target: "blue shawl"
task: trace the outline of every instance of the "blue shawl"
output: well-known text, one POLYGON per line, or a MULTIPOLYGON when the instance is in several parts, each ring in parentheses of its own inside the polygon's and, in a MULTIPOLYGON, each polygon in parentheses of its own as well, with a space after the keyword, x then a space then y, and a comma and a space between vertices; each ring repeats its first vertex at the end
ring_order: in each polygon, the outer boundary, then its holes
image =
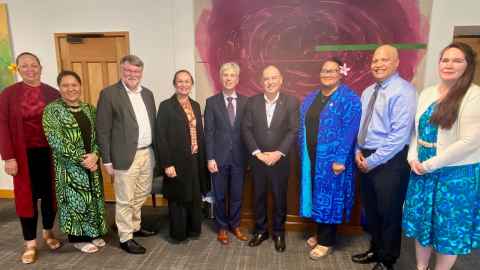
POLYGON ((304 100, 300 109, 300 120, 298 141, 299 145, 301 165, 300 190, 300 216, 310 218, 319 223, 337 224, 343 222, 344 212, 346 221, 349 221, 354 197, 354 176, 355 166, 354 162, 355 144, 361 117, 361 107, 360 98, 350 89, 342 83, 332 95, 320 114, 316 151, 316 159, 313 165, 309 157, 306 140, 305 116, 320 91, 316 90, 309 94, 304 100), (342 164, 347 168, 337 176, 333 173, 332 166, 334 162, 342 164), (314 180, 311 179, 311 169, 314 165, 314 180))

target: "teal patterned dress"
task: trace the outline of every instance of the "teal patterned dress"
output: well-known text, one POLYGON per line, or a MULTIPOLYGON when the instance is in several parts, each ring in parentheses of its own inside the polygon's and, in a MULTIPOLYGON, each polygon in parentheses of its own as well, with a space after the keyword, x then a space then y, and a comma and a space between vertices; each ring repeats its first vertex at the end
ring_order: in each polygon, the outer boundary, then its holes
MULTIPOLYGON (((80 164, 83 159, 83 155, 86 154, 80 128, 76 120, 63 101, 59 99, 45 107, 43 118, 43 126, 48 142, 52 149, 54 160, 56 179, 56 192, 59 215, 60 229, 66 234, 76 236, 83 236, 95 238, 105 235, 108 231, 106 221, 102 178, 99 170, 92 173, 86 169, 80 164)), ((91 132, 90 149, 99 156, 95 136, 95 108, 89 104, 81 102, 80 108, 87 117, 90 123, 91 132)))
MULTIPOLYGON (((480 248, 480 163, 458 166, 448 166, 427 174, 420 176, 412 172, 410 179, 404 207, 403 220, 403 228, 406 236, 415 238, 423 246, 432 246, 438 253, 453 255, 461 255, 470 253, 472 249, 480 248)), ((418 138, 427 142, 436 143, 437 139, 438 127, 429 121, 436 103, 434 103, 419 117, 418 138)), ((428 148, 418 144, 418 160, 422 162, 436 155, 436 148, 428 148)))

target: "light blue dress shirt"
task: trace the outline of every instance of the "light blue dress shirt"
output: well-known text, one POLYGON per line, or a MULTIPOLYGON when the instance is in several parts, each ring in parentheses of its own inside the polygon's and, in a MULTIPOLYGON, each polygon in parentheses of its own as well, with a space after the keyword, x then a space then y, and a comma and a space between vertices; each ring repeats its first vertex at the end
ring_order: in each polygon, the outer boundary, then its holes
MULTIPOLYGON (((414 121, 416 110, 416 102, 417 94, 415 89, 412 84, 405 80, 395 73, 381 83, 367 132, 364 145, 358 145, 357 148, 377 150, 366 159, 369 170, 387 162, 405 147, 410 141, 414 126, 414 121)), ((362 130, 365 116, 370 98, 374 92, 376 83, 366 88, 362 94, 361 98, 362 108, 362 113, 360 130, 362 130)))

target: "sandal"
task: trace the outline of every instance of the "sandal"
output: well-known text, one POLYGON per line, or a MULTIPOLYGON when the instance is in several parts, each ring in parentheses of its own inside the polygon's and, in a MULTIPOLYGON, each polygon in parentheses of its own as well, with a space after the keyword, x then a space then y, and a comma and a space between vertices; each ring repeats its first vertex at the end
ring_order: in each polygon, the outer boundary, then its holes
POLYGON ((307 246, 311 249, 315 248, 315 247, 317 244, 316 236, 312 236, 308 238, 307 241, 307 246))
POLYGON ((46 244, 50 250, 55 250, 61 247, 62 245, 62 243, 60 241, 53 237, 53 235, 51 232, 45 233, 44 231, 43 236, 43 238, 46 244))
POLYGON ((74 247, 84 253, 88 253, 89 254, 94 253, 100 250, 94 244, 87 242, 79 242, 81 243, 76 243, 75 242, 74 247))
POLYGON ((104 239, 100 238, 95 238, 97 239, 94 239, 90 242, 97 247, 104 247, 106 245, 106 241, 105 243, 104 239))
POLYGON ((55 250, 61 247, 61 242, 54 238, 44 238, 46 244, 50 250, 55 250))
POLYGON ((321 258, 326 256, 332 252, 332 249, 333 248, 320 245, 316 245, 315 248, 314 248, 310 251, 309 256, 312 260, 318 260, 321 258))
POLYGON ((35 246, 30 247, 26 246, 24 252, 21 257, 21 260, 23 264, 30 264, 34 263, 37 259, 37 250, 35 246))

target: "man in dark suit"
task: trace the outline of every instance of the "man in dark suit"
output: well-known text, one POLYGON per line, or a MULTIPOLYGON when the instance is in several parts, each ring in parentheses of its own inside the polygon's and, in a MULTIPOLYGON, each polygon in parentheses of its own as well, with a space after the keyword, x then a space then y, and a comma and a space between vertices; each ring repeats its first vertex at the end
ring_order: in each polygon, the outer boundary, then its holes
POLYGON ((220 77, 223 87, 222 92, 207 99, 205 110, 205 134, 208 168, 212 176, 212 181, 215 201, 214 206, 215 216, 218 232, 217 239, 223 244, 228 244, 228 230, 230 229, 237 239, 245 242, 248 238, 239 230, 241 204, 244 178, 246 150, 241 137, 241 123, 247 98, 237 93, 235 89, 239 81, 240 68, 237 63, 230 62, 222 65, 220 69, 220 77), (227 193, 229 201, 226 201, 227 193))
POLYGON ((141 227, 141 208, 151 190, 155 160, 152 145, 156 109, 152 92, 140 84, 143 72, 143 62, 139 57, 132 55, 126 55, 120 62, 120 72, 121 80, 117 83, 106 88, 101 91, 97 107, 96 123, 97 139, 105 169, 107 173, 114 176, 114 187, 116 199, 116 213, 115 218, 120 240, 120 247, 129 253, 140 254, 145 253, 145 248, 134 240, 133 236, 143 237, 156 234, 141 227))
POLYGON ((262 83, 264 87, 264 93, 251 97, 247 104, 242 125, 243 136, 247 149, 252 156, 251 166, 252 170, 254 191, 254 201, 256 224, 253 238, 249 241, 249 246, 258 246, 269 237, 267 227, 267 186, 270 186, 274 197, 273 235, 276 250, 282 253, 285 249, 284 226, 286 218, 286 194, 288 182, 290 164, 289 159, 291 148, 295 140, 298 127, 298 102, 295 97, 289 96, 280 92, 283 81, 282 74, 276 66, 268 66, 263 70, 262 83))

